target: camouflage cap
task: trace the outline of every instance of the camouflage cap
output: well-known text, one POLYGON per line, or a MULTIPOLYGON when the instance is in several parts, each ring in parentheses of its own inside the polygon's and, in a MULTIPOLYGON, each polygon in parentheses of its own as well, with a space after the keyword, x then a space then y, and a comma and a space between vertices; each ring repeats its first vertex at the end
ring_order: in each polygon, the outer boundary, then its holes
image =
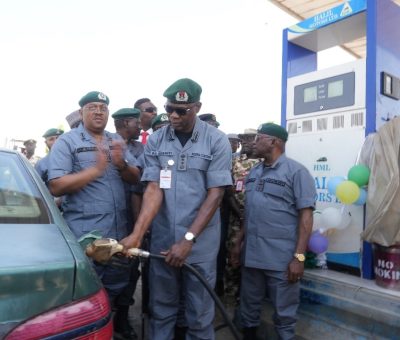
POLYGON ((235 140, 239 140, 241 139, 237 136, 239 135, 234 133, 230 133, 228 134, 227 135, 228 139, 235 140))
POLYGON ((240 139, 241 137, 242 139, 242 136, 254 135, 255 136, 257 134, 257 130, 252 128, 248 128, 244 129, 244 132, 238 135, 240 139))

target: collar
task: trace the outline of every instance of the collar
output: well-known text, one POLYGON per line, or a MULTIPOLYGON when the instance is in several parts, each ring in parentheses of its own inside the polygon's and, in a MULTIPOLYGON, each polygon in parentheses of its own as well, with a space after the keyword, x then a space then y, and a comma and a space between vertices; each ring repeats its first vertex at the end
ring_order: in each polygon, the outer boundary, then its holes
MULTIPOLYGON (((193 129, 192 135, 190 139, 193 142, 191 143, 196 143, 198 140, 200 136, 200 130, 204 128, 206 123, 202 121, 197 117, 196 116, 196 120, 195 125, 193 129)), ((176 136, 175 131, 171 126, 168 126, 169 132, 167 132, 168 134, 168 140, 171 141, 175 140, 176 136)))
MULTIPOLYGON (((82 140, 89 141, 93 141, 94 138, 92 136, 85 128, 83 124, 80 124, 76 129, 80 136, 82 140)), ((111 135, 108 131, 104 130, 103 133, 103 137, 105 137, 107 141, 111 141, 112 140, 112 136, 111 135)))
POLYGON ((287 158, 285 154, 284 153, 280 155, 276 161, 275 159, 275 161, 272 165, 267 167, 265 164, 266 163, 262 163, 264 164, 264 168, 268 168, 270 169, 275 168, 279 168, 280 164, 281 164, 285 162, 286 162, 287 158))

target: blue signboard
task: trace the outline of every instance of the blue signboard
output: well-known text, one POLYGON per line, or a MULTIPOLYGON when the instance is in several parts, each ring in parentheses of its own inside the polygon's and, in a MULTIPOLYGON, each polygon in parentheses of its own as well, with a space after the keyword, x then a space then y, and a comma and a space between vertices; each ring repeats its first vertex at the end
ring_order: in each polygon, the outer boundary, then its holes
POLYGON ((340 5, 331 9, 329 9, 303 21, 288 28, 289 33, 296 34, 301 34, 310 32, 339 21, 353 15, 366 10, 367 7, 366 0, 354 0, 350 1, 347 1, 340 5))

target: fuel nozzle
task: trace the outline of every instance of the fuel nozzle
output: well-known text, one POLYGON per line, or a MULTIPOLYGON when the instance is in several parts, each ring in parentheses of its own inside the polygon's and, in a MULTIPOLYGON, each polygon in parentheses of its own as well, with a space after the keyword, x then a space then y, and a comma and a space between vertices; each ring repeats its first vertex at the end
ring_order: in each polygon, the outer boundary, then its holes
POLYGON ((141 249, 137 248, 131 248, 127 250, 127 251, 129 255, 143 258, 147 258, 150 257, 150 253, 141 249))

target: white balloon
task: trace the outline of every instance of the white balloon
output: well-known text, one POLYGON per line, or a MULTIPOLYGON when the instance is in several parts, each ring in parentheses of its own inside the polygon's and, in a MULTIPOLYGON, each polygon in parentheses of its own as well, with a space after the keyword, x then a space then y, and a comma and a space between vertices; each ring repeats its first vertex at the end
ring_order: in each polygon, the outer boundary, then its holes
POLYGON ((336 208, 332 207, 329 207, 323 210, 321 215, 323 224, 325 227, 325 229, 334 228, 340 228, 340 226, 342 222, 342 215, 340 210, 336 208))
POLYGON ((313 232, 320 229, 324 229, 322 218, 322 211, 318 210, 314 210, 313 215, 313 226, 312 230, 313 232))
POLYGON ((351 221, 351 214, 348 207, 347 206, 343 206, 341 210, 341 221, 340 225, 335 228, 341 230, 346 228, 350 225, 351 221))

